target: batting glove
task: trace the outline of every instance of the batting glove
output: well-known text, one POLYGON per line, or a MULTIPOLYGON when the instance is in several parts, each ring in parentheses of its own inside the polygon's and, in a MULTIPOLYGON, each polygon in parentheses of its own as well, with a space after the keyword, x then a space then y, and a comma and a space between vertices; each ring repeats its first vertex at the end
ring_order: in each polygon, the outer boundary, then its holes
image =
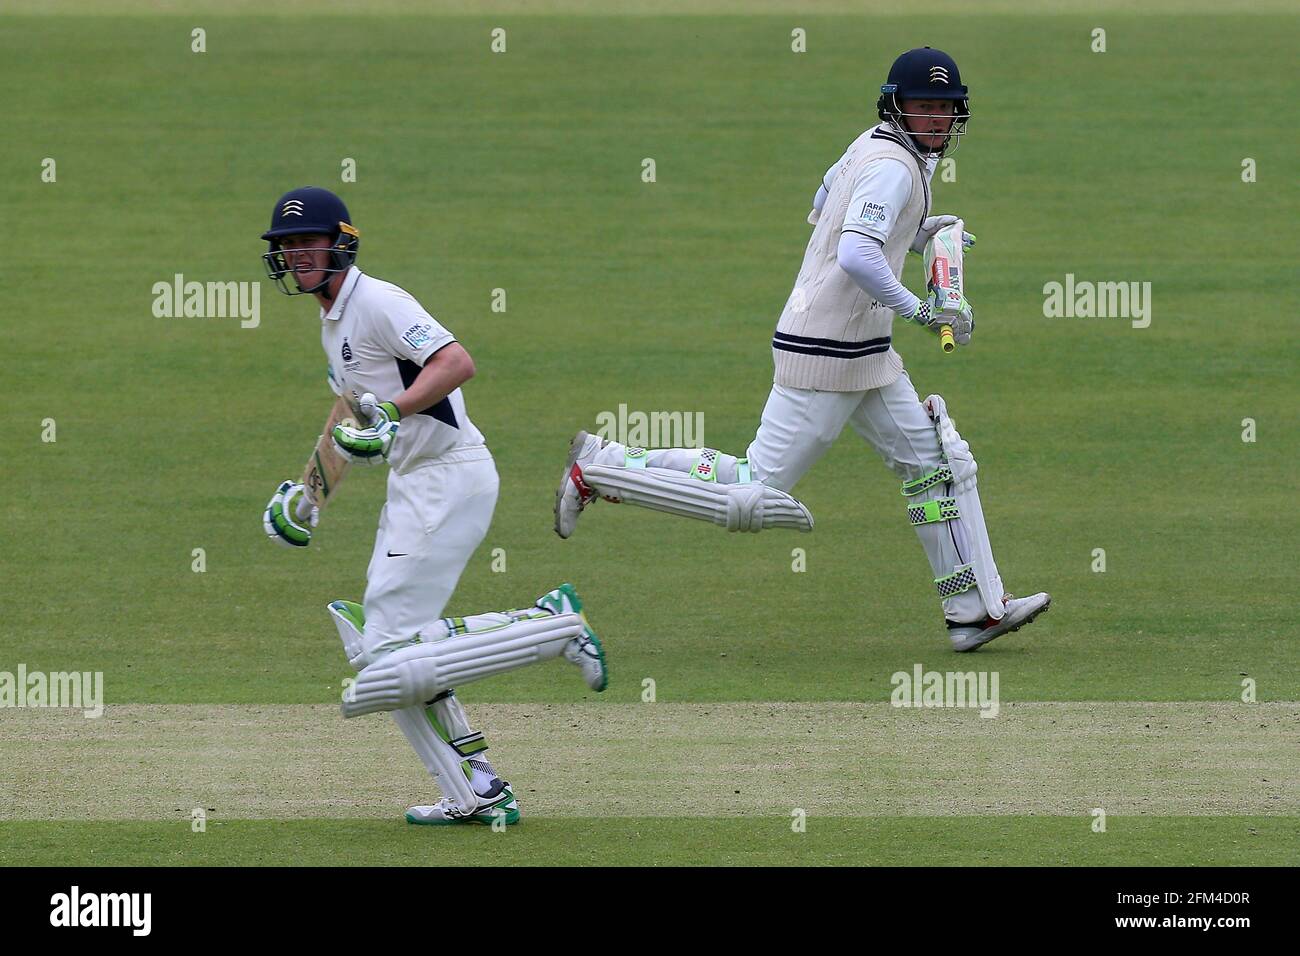
POLYGON ((932 289, 926 299, 918 301, 917 310, 903 318, 926 327, 936 334, 940 334, 944 325, 950 326, 956 343, 960 345, 969 345, 975 324, 973 309, 965 298, 954 290, 948 289, 932 289))
POLYGON ((319 516, 319 509, 311 503, 306 495, 304 486, 291 480, 285 480, 280 485, 264 511, 263 520, 264 530, 270 540, 286 547, 308 547, 319 516))
MULTIPOLYGON (((945 215, 925 218, 910 247, 910 251, 920 255, 924 254, 926 245, 938 231, 957 222, 959 217, 950 215, 945 215)), ((973 234, 963 231, 962 236, 963 249, 969 250, 976 243, 976 238, 973 234)))
POLYGON ((401 414, 393 402, 377 403, 373 393, 366 393, 359 401, 360 410, 369 417, 370 425, 364 429, 337 424, 332 433, 334 445, 341 455, 351 461, 363 464, 372 464, 387 460, 391 445, 397 435, 401 414))

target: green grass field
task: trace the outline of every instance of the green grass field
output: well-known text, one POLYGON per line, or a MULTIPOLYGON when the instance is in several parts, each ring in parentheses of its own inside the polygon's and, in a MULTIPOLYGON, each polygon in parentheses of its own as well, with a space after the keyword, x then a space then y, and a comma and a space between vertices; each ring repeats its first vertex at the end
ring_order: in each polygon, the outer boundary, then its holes
POLYGON ((1294 183, 1297 16, 1279 4, 1245 16, 1164 2, 1137 16, 1120 6, 1003 4, 930 17, 845 13, 848 4, 637 4, 500 4, 489 13, 389 2, 365 17, 337 5, 159 5, 21 4, 0 16, 0 76, 10 93, 0 157, 8 235, 0 303, 10 375, 0 570, 0 671, 103 671, 107 712, 98 722, 52 710, 0 709, 0 804, 0 863, 685 863, 1294 864, 1300 857, 1300 645, 1294 612, 1297 515, 1289 470, 1300 454, 1290 236, 1300 205, 1294 183), (961 214, 980 241, 967 266, 979 326, 971 348, 944 357, 926 332, 896 322, 895 342, 920 393, 941 392, 978 457, 984 507, 1004 580, 1014 592, 1052 591, 1052 613, 970 658, 950 654, 924 556, 903 516, 896 481, 850 430, 796 490, 818 518, 815 534, 728 535, 706 525, 601 504, 564 543, 551 532, 551 497, 571 433, 618 409, 703 412, 707 445, 743 453, 771 383, 769 340, 808 239, 804 219, 821 173, 874 117, 875 91, 897 52, 924 43, 951 51, 972 91, 973 119, 950 182, 935 180, 935 211, 961 214), (402 807, 436 797, 413 754, 383 717, 345 723, 330 709, 347 668, 324 604, 361 595, 385 476, 355 471, 305 554, 270 547, 259 514, 280 479, 298 474, 330 403, 313 305, 262 284, 260 323, 152 315, 154 282, 263 279, 259 236, 280 193, 309 182, 339 191, 363 234, 361 268, 406 287, 472 352, 479 370, 465 397, 503 478, 495 520, 448 613, 518 606, 565 579, 577 583, 611 654, 612 686, 597 699, 559 664, 526 669, 460 692, 520 796, 526 822, 506 835, 407 828, 402 807), (891 674, 924 668, 999 672, 1003 713, 891 710, 891 674), (1043 317, 1043 285, 1077 279, 1152 283, 1152 319, 1043 317), (492 28, 507 29, 507 53, 489 52, 492 28), (208 811, 207 833, 190 832, 193 807, 208 811), (1089 829, 1097 806, 1112 816, 1106 834, 1089 829), (792 29, 807 30, 807 53, 791 53, 792 29), (790 832, 794 808, 807 810, 807 833, 790 832), (206 29, 206 53, 190 52, 193 28, 206 29), (1107 30, 1107 52, 1090 51, 1095 26, 1107 30))

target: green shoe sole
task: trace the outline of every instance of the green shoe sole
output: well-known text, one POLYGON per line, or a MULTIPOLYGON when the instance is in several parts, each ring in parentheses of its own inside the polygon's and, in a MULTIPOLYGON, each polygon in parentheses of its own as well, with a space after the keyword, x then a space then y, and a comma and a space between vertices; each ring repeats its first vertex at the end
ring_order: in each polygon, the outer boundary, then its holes
MULTIPOLYGON (((491 826, 496 819, 490 815, 477 815, 456 820, 443 821, 427 820, 420 820, 407 813, 405 819, 408 824, 423 826, 454 826, 470 824, 486 825, 491 826)), ((522 817, 518 808, 513 808, 505 812, 505 824, 510 825, 518 823, 522 817)))

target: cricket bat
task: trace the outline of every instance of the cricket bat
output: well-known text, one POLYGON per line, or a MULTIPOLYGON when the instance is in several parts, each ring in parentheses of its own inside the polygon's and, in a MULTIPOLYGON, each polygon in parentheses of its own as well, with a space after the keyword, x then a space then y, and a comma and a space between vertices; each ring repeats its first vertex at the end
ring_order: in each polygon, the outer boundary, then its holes
MULTIPOLYGON (((938 231, 925 246, 925 262, 928 290, 939 292, 939 315, 959 313, 961 299, 964 294, 963 237, 964 221, 959 221, 938 231)), ((946 354, 955 351, 955 340, 950 326, 946 325, 940 331, 941 348, 946 354)))
POLYGON ((349 469, 351 462, 337 451, 331 438, 334 427, 339 424, 355 426, 360 418, 359 412, 347 398, 339 397, 331 409, 323 431, 307 464, 301 481, 308 499, 314 506, 323 509, 334 493, 349 469))

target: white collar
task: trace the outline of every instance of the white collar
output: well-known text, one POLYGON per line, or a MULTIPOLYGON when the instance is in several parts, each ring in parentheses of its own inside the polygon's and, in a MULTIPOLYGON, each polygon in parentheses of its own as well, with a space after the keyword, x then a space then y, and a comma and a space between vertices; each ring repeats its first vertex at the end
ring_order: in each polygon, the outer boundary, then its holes
POLYGON ((344 282, 341 286, 337 296, 329 310, 321 309, 321 321, 342 319, 348 301, 363 273, 353 264, 349 269, 344 282))
POLYGON ((888 137, 903 146, 918 160, 924 165, 928 177, 932 177, 941 157, 935 153, 921 153, 910 135, 902 132, 892 123, 885 121, 872 128, 873 133, 878 130, 884 131, 888 137))

